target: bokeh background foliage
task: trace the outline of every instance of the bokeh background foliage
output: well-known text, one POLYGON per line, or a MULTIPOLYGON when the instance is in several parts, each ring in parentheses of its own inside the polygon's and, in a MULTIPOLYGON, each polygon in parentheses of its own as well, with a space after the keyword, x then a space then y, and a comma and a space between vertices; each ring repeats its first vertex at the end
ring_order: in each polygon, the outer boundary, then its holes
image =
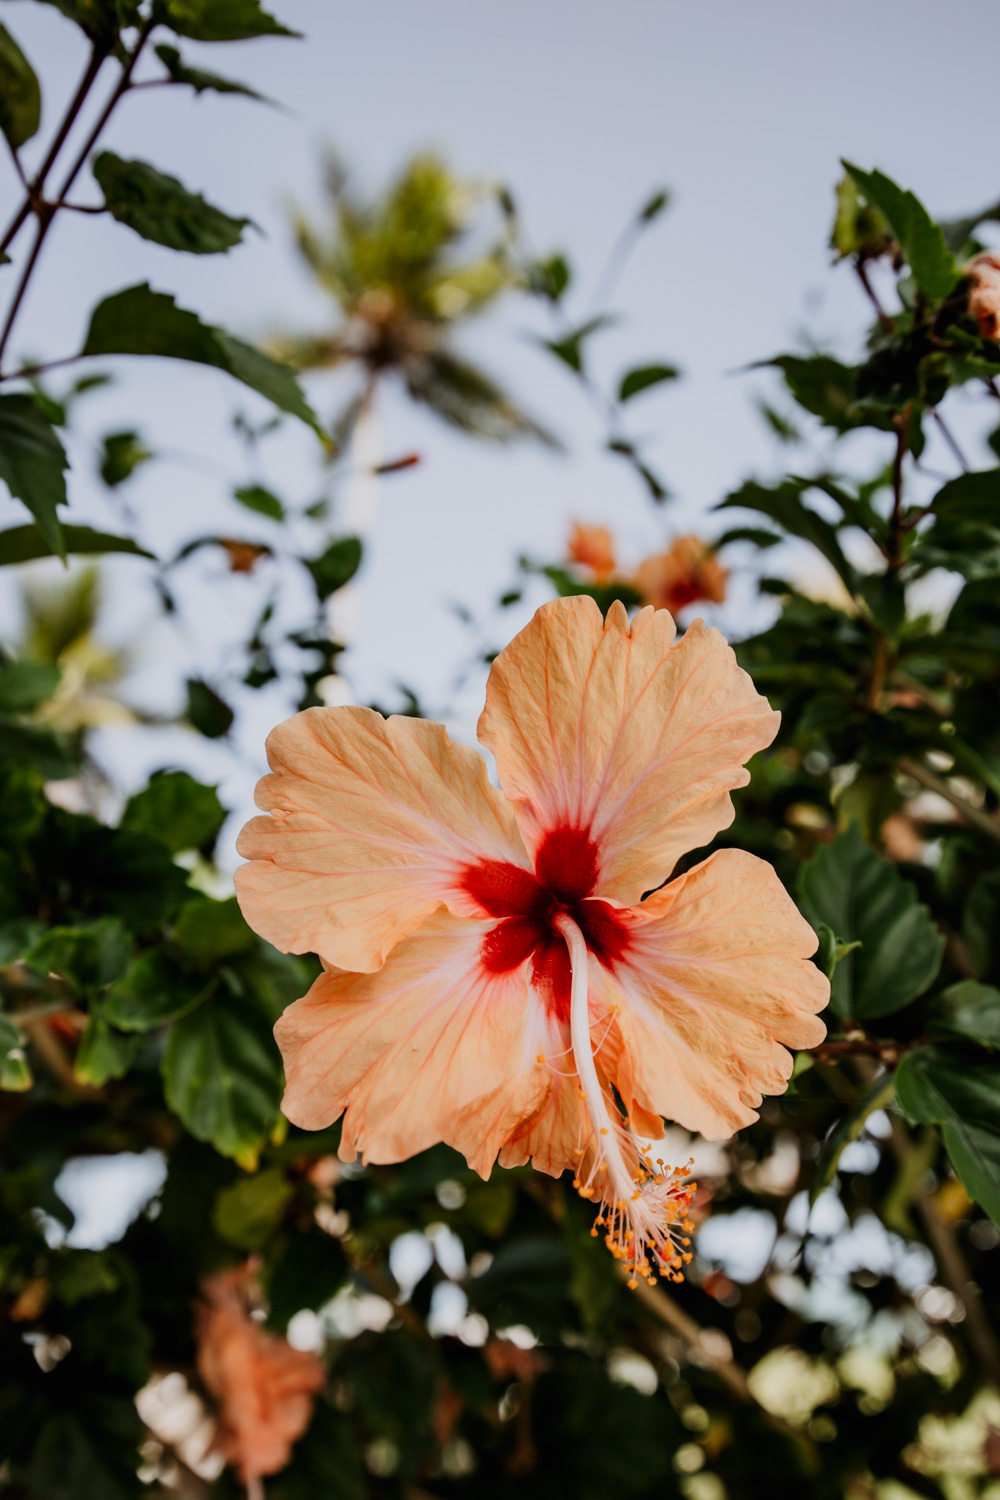
MULTIPOLYGON (((783 717, 718 845, 743 847, 772 862, 814 927, 833 987, 827 1043, 798 1057, 790 1090, 737 1139, 713 1146, 667 1131, 674 1159, 696 1155, 698 1253, 682 1288, 627 1291, 570 1186, 521 1169, 480 1180, 445 1146, 399 1166, 364 1169, 336 1162, 337 1129, 310 1135, 286 1126, 272 1022, 318 972, 315 961, 281 956, 248 930, 213 858, 226 813, 216 789, 171 765, 126 799, 107 783, 89 745, 96 726, 143 721, 120 690, 128 662, 100 641, 98 571, 76 564, 64 583, 24 584, 24 629, 0 659, 0 1344, 0 1491, 37 1500, 241 1493, 213 1444, 213 1403, 196 1370, 196 1309, 206 1278, 255 1256, 262 1319, 275 1333, 321 1353, 328 1373, 306 1432, 266 1489, 273 1496, 615 1495, 720 1500, 760 1495, 963 1499, 1000 1494, 1000 1060, 1000 613, 999 344, 969 302, 968 261, 986 246, 996 209, 943 225, 884 173, 845 163, 835 206, 832 251, 853 266, 872 326, 852 362, 809 348, 767 360, 765 418, 786 449, 780 473, 746 480, 705 521, 703 552, 750 576, 760 597, 736 654, 783 717), (73 1221, 102 1161, 147 1164, 145 1195, 101 1249, 82 1244, 73 1221), (809 554, 826 564, 823 589, 783 563, 809 554), (949 604, 914 605, 942 572, 952 581, 949 604)), ((336 306, 336 324, 252 346, 142 282, 106 298, 82 318, 83 341, 18 364, 10 340, 56 218, 105 212, 142 239, 185 254, 225 255, 253 228, 154 165, 101 149, 102 127, 138 87, 247 95, 241 82, 185 62, 185 43, 290 36, 255 0, 55 0, 89 54, 76 95, 48 102, 43 146, 39 79, 12 33, 0 26, 0 124, 24 189, 3 242, 4 325, 0 339, 0 478, 28 514, 0 535, 7 588, 31 559, 131 554, 166 617, 176 616, 188 559, 209 547, 240 577, 276 563, 243 650, 212 680, 192 653, 183 716, 192 734, 228 741, 241 699, 280 681, 293 705, 337 700, 351 615, 335 611, 355 587, 365 539, 334 527, 325 501, 303 506, 256 479, 232 484, 232 528, 159 560, 138 544, 127 484, 154 456, 136 430, 103 433, 95 463, 122 524, 114 534, 79 523, 66 499, 66 434, 124 354, 213 366, 313 434, 318 464, 363 532, 376 473, 402 472, 418 456, 374 454, 370 418, 382 382, 395 381, 432 414, 484 441, 553 438, 453 341, 457 325, 506 295, 535 299, 552 321, 542 350, 592 405, 601 442, 627 465, 669 527, 669 494, 628 421, 632 402, 677 377, 668 361, 635 363, 609 386, 595 375, 591 349, 609 323, 610 279, 583 313, 569 257, 529 255, 512 196, 458 182, 438 158, 417 157, 380 199, 364 201, 331 164, 329 224, 297 223, 299 249, 336 306), (348 366, 357 384, 333 420, 318 418, 293 371, 348 366), (280 596, 309 593, 312 624, 288 628, 280 596), (248 512, 271 523, 267 543, 240 532, 248 512)), ((504 607, 532 588, 640 603, 643 572, 594 567, 578 549, 559 559, 523 558, 504 607)), ((657 191, 623 230, 611 270, 667 206, 657 191)), ((274 424, 239 418, 251 461, 274 424)), ((502 642, 475 639, 480 666, 502 642)))

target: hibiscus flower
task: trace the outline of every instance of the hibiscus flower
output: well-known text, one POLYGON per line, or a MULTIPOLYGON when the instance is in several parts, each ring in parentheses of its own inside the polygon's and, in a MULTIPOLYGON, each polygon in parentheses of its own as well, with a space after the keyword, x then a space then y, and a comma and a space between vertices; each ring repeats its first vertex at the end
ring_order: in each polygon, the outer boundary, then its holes
POLYGON ((433 723, 353 707, 308 709, 274 730, 267 744, 272 773, 258 785, 257 804, 269 814, 249 822, 237 846, 250 862, 236 872, 240 905, 252 926, 281 950, 318 953, 325 971, 275 1026, 287 1075, 285 1114, 303 1128, 322 1129, 343 1113, 341 1157, 394 1163, 444 1140, 486 1178, 496 1160, 557 1175, 572 1166, 579 1190, 597 1201, 610 1248, 634 1273, 679 1275, 692 1187, 650 1154, 665 1117, 706 1136, 725 1137, 754 1120, 763 1095, 784 1090, 793 1064, 788 1050, 820 1043, 829 983, 808 959, 817 941, 768 864, 740 850, 724 849, 665 884, 680 856, 707 843, 734 818, 729 791, 748 782, 744 761, 772 741, 779 721, 718 632, 697 620, 678 642, 670 614, 645 607, 631 622, 620 602, 603 618, 593 599, 573 596, 546 604, 493 663, 478 738, 495 755, 502 791, 489 784, 484 759, 433 723))
POLYGON ((635 571, 634 582, 645 602, 676 615, 687 606, 698 601, 721 603, 725 598, 728 574, 718 562, 710 546, 696 536, 679 536, 667 551, 646 558, 635 571))
POLYGON ((204 1300, 197 1308, 197 1366, 203 1382, 218 1404, 217 1445, 228 1463, 235 1467, 251 1496, 264 1496, 259 1479, 285 1468, 294 1443, 310 1425, 315 1395, 325 1383, 325 1367, 314 1354, 296 1349, 284 1339, 265 1331, 249 1314, 257 1293, 258 1262, 254 1258, 244 1265, 211 1277, 203 1284, 204 1300))

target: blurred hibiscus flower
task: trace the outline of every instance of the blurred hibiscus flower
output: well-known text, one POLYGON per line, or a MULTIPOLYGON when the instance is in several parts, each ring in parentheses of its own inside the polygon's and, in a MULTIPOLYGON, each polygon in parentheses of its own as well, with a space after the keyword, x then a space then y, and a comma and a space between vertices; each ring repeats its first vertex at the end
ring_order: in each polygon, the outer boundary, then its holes
POLYGON ((286 1340, 264 1331, 249 1315, 256 1297, 257 1264, 253 1261, 208 1279, 204 1286, 204 1300, 197 1309, 197 1361, 199 1375, 218 1405, 217 1447, 247 1487, 248 1495, 263 1495, 259 1480, 284 1468, 289 1460, 293 1443, 305 1432, 311 1421, 314 1397, 325 1382, 325 1367, 314 1354, 295 1349, 286 1340))
POLYGON ((687 606, 700 601, 720 603, 725 599, 727 573, 718 562, 711 546, 694 535, 678 537, 667 551, 646 558, 636 570, 633 581, 646 603, 675 615, 687 606))
POLYGON ((664 885, 680 856, 709 842, 734 816, 729 791, 749 781, 743 762, 772 741, 779 721, 718 632, 696 621, 679 641, 670 614, 645 608, 630 622, 620 602, 603 618, 592 598, 576 596, 546 604, 493 663, 478 737, 495 755, 503 792, 492 786, 477 752, 450 741, 442 725, 355 708, 310 709, 275 729, 267 743, 272 773, 258 787, 257 802, 269 815, 249 822, 238 846, 250 862, 236 873, 241 906, 255 929, 284 951, 318 953, 325 969, 306 997, 288 1008, 275 1028, 288 1076, 284 1112, 303 1128, 323 1128, 343 1113, 342 1157, 392 1163, 445 1140, 482 1173, 527 1162, 554 1176, 573 1166, 578 1189, 597 1201, 609 1248, 639 1275, 679 1275, 692 1187, 650 1154, 664 1117, 708 1136, 726 1136, 755 1119, 763 1095, 784 1090, 793 1062, 787 1049, 821 1042, 828 981, 808 959, 817 941, 768 864, 739 850, 723 850, 664 885))

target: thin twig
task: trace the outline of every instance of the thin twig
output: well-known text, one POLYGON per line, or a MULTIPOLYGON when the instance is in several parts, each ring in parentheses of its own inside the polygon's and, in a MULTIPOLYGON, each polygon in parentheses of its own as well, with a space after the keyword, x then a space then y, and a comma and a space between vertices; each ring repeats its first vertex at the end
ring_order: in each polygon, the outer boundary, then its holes
POLYGON ((104 61, 108 55, 108 49, 94 46, 83 75, 61 123, 41 165, 28 185, 25 199, 0 242, 0 250, 6 250, 28 216, 35 208, 43 190, 46 178, 79 114, 104 61))
POLYGON ((968 465, 957 442, 947 426, 939 411, 935 408, 931 413, 941 433, 957 462, 965 473, 969 472, 968 465))
POLYGON ((960 794, 954 791, 946 781, 912 757, 903 757, 897 762, 899 769, 925 787, 946 799, 958 811, 969 826, 1000 843, 1000 819, 981 809, 976 807, 960 794))
POLYGON ((131 75, 141 52, 156 23, 151 18, 143 26, 133 49, 123 64, 119 80, 69 170, 52 204, 40 199, 34 205, 38 221, 37 235, 14 296, 0 339, 0 365, 43 244, 58 209, 67 196, 118 102, 130 86, 131 75))
MULTIPOLYGON (((756 1403, 744 1372, 731 1358, 720 1357, 712 1348, 712 1340, 706 1341, 705 1334, 713 1330, 706 1330, 681 1308, 667 1292, 660 1287, 652 1287, 640 1280, 632 1292, 645 1308, 680 1337, 690 1352, 696 1355, 699 1363, 715 1372, 732 1393, 743 1403, 756 1403)), ((622 1272, 627 1277, 630 1273, 622 1272)))
POLYGON ((875 310, 880 324, 885 331, 891 333, 895 331, 895 324, 893 319, 883 308, 871 283, 862 259, 855 259, 853 265, 864 290, 875 310))

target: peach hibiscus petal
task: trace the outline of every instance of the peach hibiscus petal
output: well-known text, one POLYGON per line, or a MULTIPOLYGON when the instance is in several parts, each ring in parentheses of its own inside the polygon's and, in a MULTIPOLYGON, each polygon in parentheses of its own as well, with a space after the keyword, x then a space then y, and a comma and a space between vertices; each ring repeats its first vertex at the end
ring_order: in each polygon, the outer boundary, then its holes
POLYGON ((482 960, 484 939, 493 924, 438 911, 396 947, 381 970, 374 974, 325 973, 305 996, 287 1009, 274 1028, 288 1077, 283 1109, 290 1120, 306 1129, 323 1128, 345 1111, 340 1156, 379 1163, 398 1162, 442 1141, 462 1152, 475 1170, 487 1177, 502 1144, 536 1109, 547 1088, 547 1075, 536 1059, 547 1043, 549 1025, 542 1009, 530 1000, 527 962, 503 974, 489 972, 482 960))
POLYGON ((727 1136, 754 1120, 763 1095, 784 1092, 794 1063, 788 1048, 809 1048, 823 1041, 826 1029, 818 1014, 829 1001, 829 981, 809 959, 817 940, 769 865, 744 851, 722 850, 643 902, 632 929, 627 964, 600 978, 607 999, 617 998, 633 1074, 626 1082, 648 1109, 712 1139, 727 1136))
POLYGON ((493 663, 478 737, 495 754, 502 785, 513 801, 524 840, 533 856, 554 830, 578 830, 593 842, 596 867, 593 893, 630 906, 667 877, 680 855, 704 844, 733 820, 730 792, 750 780, 743 763, 773 740, 779 721, 719 633, 696 620, 679 642, 670 615, 647 606, 629 623, 624 607, 616 601, 604 621, 594 600, 576 596, 546 604, 493 663))
POLYGON ((236 847, 249 862, 235 873, 241 910, 254 930, 285 952, 317 952, 328 964, 365 973, 378 969, 393 946, 443 903, 469 909, 460 887, 462 869, 487 861, 526 866, 525 852, 509 804, 488 782, 484 761, 475 751, 451 741, 442 725, 403 717, 388 718, 362 707, 310 709, 278 726, 266 742, 271 773, 257 787, 257 803, 269 816, 253 818, 244 828, 236 847))

